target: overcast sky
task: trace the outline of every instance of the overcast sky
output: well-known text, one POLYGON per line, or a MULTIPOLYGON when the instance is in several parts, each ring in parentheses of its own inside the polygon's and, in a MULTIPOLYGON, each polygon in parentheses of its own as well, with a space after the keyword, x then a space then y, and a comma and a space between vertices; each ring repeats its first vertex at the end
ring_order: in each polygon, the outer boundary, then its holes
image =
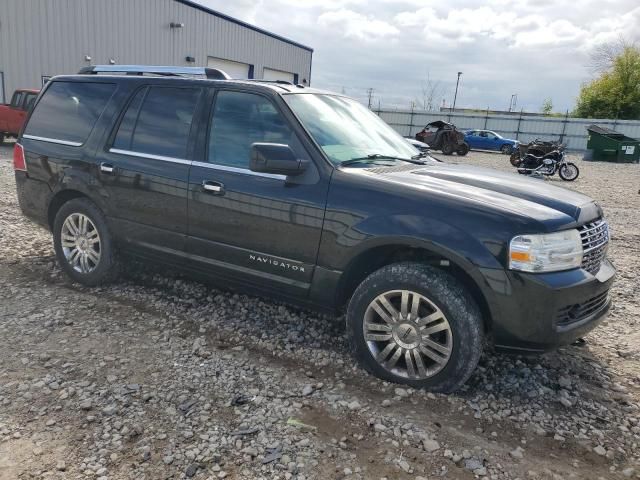
POLYGON ((631 0, 341 0, 197 0, 202 4, 314 48, 312 79, 313 86, 347 93, 360 99, 366 99, 366 88, 374 88, 374 104, 409 108, 413 99, 421 101, 421 84, 427 76, 441 85, 440 101, 452 102, 457 72, 463 71, 456 106, 480 108, 507 109, 512 94, 518 94, 518 108, 538 112, 545 98, 551 97, 556 111, 572 110, 581 83, 592 76, 587 66, 589 52, 597 43, 614 40, 622 34, 631 40, 640 40, 640 1, 631 0))

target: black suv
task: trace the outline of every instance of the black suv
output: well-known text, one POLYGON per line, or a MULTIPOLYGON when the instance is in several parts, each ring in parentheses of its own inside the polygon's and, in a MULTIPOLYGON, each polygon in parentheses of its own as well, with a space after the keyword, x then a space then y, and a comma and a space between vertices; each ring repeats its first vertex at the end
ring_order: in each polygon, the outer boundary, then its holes
POLYGON ((120 260, 129 255, 211 276, 221 284, 332 312, 344 311, 354 355, 368 371, 387 380, 444 392, 456 389, 473 373, 486 339, 500 349, 520 353, 539 352, 571 342, 593 328, 610 308, 609 290, 616 272, 605 256, 610 235, 600 207, 586 196, 513 174, 436 162, 418 151, 368 109, 344 96, 286 83, 228 79, 219 72, 208 72, 216 79, 187 77, 206 69, 148 69, 119 66, 130 75, 104 74, 105 69, 88 69, 88 74, 55 77, 45 86, 15 147, 14 162, 18 197, 23 213, 53 231, 55 253, 62 268, 73 280, 91 286, 113 279, 120 260))

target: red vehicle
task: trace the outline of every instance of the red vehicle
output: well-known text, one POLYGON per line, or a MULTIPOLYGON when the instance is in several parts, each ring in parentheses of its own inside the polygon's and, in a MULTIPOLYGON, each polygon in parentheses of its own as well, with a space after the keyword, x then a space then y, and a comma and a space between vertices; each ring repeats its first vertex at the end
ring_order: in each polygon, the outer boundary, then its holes
POLYGON ((17 89, 13 95, 10 104, 0 104, 0 145, 4 142, 5 137, 10 136, 16 137, 21 129, 23 124, 26 120, 27 114, 33 105, 40 90, 28 89, 17 89))

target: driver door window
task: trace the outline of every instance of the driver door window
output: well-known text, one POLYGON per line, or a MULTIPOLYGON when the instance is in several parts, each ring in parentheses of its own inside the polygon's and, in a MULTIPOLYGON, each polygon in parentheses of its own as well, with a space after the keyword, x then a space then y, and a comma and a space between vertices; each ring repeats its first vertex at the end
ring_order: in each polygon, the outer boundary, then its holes
POLYGON ((295 149, 296 138, 286 121, 271 102, 266 98, 260 95, 235 91, 221 91, 217 95, 212 113, 211 128, 208 145, 208 162, 213 164, 243 169, 249 169, 249 158, 251 145, 257 142, 286 144, 295 149))

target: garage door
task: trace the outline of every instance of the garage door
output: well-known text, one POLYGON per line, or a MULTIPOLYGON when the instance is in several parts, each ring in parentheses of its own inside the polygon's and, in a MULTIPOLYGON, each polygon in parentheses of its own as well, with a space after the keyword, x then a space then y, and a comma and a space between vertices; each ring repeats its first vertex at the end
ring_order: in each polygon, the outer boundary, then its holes
POLYGON ((241 79, 245 79, 249 78, 250 66, 249 64, 213 57, 207 57, 207 66, 209 67, 221 69, 233 78, 241 79))
POLYGON ((263 73, 263 79, 268 80, 283 80, 288 81, 294 83, 294 74, 289 72, 274 69, 266 68, 265 66, 263 73))

